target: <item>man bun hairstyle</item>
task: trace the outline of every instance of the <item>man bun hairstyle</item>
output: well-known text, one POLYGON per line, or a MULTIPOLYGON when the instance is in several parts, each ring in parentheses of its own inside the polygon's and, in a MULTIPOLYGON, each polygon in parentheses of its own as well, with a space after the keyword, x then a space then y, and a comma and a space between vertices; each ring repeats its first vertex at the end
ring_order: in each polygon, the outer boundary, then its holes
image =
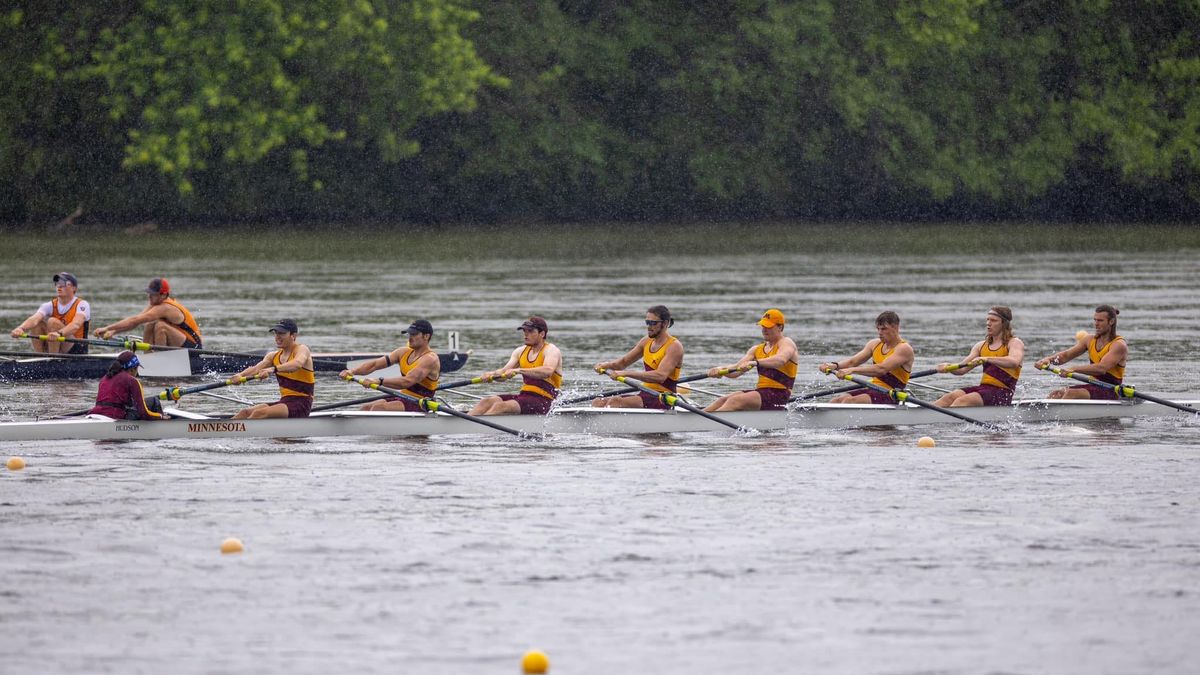
POLYGON ((653 314, 663 321, 667 327, 673 326, 674 322, 669 309, 663 305, 657 305, 649 308, 646 312, 653 314))

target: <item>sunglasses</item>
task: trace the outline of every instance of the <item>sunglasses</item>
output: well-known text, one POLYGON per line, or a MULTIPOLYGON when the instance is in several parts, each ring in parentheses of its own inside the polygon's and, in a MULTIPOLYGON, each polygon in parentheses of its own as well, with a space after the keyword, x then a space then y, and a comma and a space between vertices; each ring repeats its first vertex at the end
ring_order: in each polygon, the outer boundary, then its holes
POLYGON ((645 325, 648 326, 652 326, 657 325, 663 323, 663 320, 645 320, 645 325))

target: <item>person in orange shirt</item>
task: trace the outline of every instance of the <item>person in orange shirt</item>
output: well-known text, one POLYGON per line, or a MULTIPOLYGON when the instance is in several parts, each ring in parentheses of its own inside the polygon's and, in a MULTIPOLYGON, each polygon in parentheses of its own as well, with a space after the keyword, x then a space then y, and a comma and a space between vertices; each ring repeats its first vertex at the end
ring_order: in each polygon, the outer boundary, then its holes
POLYGON ((149 305, 141 313, 97 329, 94 335, 107 340, 117 333, 143 325, 143 341, 153 345, 198 349, 202 348, 202 339, 199 328, 191 312, 171 296, 172 291, 169 282, 162 278, 156 278, 151 280, 146 290, 149 305))
POLYGON ((559 348, 547 341, 548 325, 544 318, 534 315, 525 320, 519 327, 523 334, 524 345, 514 350, 506 364, 497 370, 487 372, 480 376, 484 381, 503 380, 519 375, 524 379, 519 393, 490 396, 483 399, 470 411, 470 415, 547 414, 558 395, 562 382, 562 357, 559 348))
POLYGON ((1010 405, 1021 371, 1025 347, 1022 340, 1013 335, 1011 309, 1004 306, 994 306, 986 314, 986 338, 975 344, 967 357, 962 362, 967 366, 950 370, 954 364, 943 363, 936 366, 939 373, 952 372, 956 375, 964 375, 978 366, 983 366, 983 375, 979 385, 956 389, 942 396, 934 404, 941 407, 965 407, 1010 405))
POLYGON ((88 345, 84 343, 57 342, 57 337, 86 338, 91 319, 90 306, 86 300, 76 296, 78 281, 72 273, 60 272, 53 276, 57 296, 44 304, 11 332, 11 337, 18 339, 30 335, 47 335, 53 341, 33 340, 32 347, 35 352, 81 354, 88 354, 88 345))
MULTIPOLYGON (((396 377, 363 378, 362 385, 368 387, 374 384, 400 390, 416 399, 432 398, 435 394, 440 376, 440 358, 430 348, 433 332, 432 324, 426 319, 416 319, 401 334, 407 335, 407 346, 398 348, 388 354, 360 364, 354 368, 341 371, 340 376, 344 378, 354 375, 364 375, 389 367, 393 364, 397 364, 402 376, 396 377)), ((361 409, 371 411, 391 411, 424 412, 417 403, 397 396, 390 396, 381 400, 366 404, 361 409)))
MULTIPOLYGON (((867 375, 872 377, 875 384, 892 389, 903 389, 907 384, 915 357, 914 349, 900 336, 900 318, 894 311, 885 311, 878 315, 875 323, 878 337, 869 341, 860 352, 845 360, 819 364, 818 369, 823 373, 835 373, 839 378, 851 374, 867 375)), ((836 404, 890 404, 894 401, 887 394, 864 387, 834 397, 829 402, 836 404)))
POLYGON ((764 342, 750 348, 736 364, 709 369, 708 377, 721 377, 723 371, 725 377, 738 378, 752 367, 758 369, 758 379, 755 389, 746 390, 720 397, 704 410, 711 412, 725 412, 743 410, 780 410, 785 409, 793 387, 798 367, 799 356, 797 347, 793 340, 783 335, 785 317, 779 309, 768 309, 757 323, 760 327, 764 342))
MULTIPOLYGON (((642 381, 649 388, 657 392, 676 392, 684 354, 683 345, 668 332, 674 322, 670 312, 665 306, 659 305, 650 308, 646 313, 645 320, 647 336, 641 339, 629 352, 617 359, 596 364, 595 369, 614 378, 620 376, 642 381), (644 362, 644 370, 623 370, 640 359, 644 362)), ((596 399, 592 403, 592 407, 667 409, 657 396, 642 392, 596 399)))
MULTIPOLYGON (((1128 355, 1128 347, 1124 338, 1117 333, 1117 317, 1120 311, 1110 305, 1100 305, 1095 309, 1094 320, 1095 335, 1077 342, 1072 347, 1039 360, 1035 365, 1040 368, 1053 364, 1064 364, 1085 353, 1089 356, 1089 364, 1066 371, 1088 375, 1113 385, 1118 385, 1122 383, 1128 355)), ((1051 392, 1048 398, 1117 400, 1117 393, 1110 388, 1089 384, 1065 387, 1051 392)))

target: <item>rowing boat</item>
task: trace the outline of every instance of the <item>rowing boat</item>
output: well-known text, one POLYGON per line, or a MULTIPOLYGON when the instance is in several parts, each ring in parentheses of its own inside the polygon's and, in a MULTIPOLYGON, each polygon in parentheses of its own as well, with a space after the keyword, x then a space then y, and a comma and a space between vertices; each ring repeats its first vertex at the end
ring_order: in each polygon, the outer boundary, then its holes
MULTIPOLYGON (((118 355, 114 352, 110 354, 98 354, 55 356, 34 356, 0 360, 0 380, 17 381, 52 379, 95 379, 104 375, 113 359, 118 355)), ((245 369, 258 362, 266 352, 239 356, 227 354, 212 354, 199 350, 188 350, 188 357, 183 367, 189 372, 170 371, 160 374, 167 377, 185 377, 234 373, 245 369)), ((376 358, 381 355, 366 353, 313 353, 315 371, 335 372, 345 368, 346 364, 376 358)), ((454 351, 439 354, 443 374, 461 369, 469 357, 468 353, 454 351)), ((145 368, 141 376, 154 377, 161 375, 145 368)), ((154 355, 169 354, 173 352, 150 352, 154 355)))
MULTIPOLYGON (((289 438, 367 436, 388 437, 501 433, 490 428, 443 413, 329 411, 298 419, 231 420, 168 408, 174 419, 154 422, 114 420, 98 416, 67 420, 0 423, 0 440, 13 441, 51 440, 151 440, 199 438, 289 438)), ((522 415, 493 418, 513 429, 530 434, 568 434, 623 435, 704 432, 735 433, 702 416, 682 410, 587 408, 562 408, 546 416, 522 415)), ((893 405, 807 403, 789 411, 754 411, 722 413, 720 417, 742 427, 768 432, 824 428, 829 429, 963 423, 932 410, 907 404, 893 405)), ((1190 415, 1166 407, 1135 401, 1053 400, 1020 400, 1009 406, 968 408, 973 418, 996 423, 1063 422, 1141 417, 1172 417, 1192 419, 1190 415)), ((1200 409, 1200 399, 1180 403, 1200 409)))

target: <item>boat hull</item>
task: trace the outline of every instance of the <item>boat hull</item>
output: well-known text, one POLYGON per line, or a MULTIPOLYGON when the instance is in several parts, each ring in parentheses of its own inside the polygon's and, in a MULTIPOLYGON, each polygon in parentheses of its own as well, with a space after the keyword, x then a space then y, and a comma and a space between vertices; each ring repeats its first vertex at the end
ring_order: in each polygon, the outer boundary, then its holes
MULTIPOLYGON (((389 437, 504 433, 489 427, 448 414, 330 411, 299 419, 229 420, 180 411, 173 414, 188 417, 154 422, 111 420, 94 416, 78 419, 0 424, 0 440, 19 441, 80 439, 85 440, 151 440, 200 438, 292 438, 362 436, 389 437)), ((491 421, 528 434, 564 434, 625 435, 702 432, 736 433, 728 427, 684 410, 665 411, 585 408, 566 408, 547 416, 526 415, 489 417, 491 421)), ((804 405, 791 411, 755 411, 720 414, 724 419, 748 429, 769 432, 795 430, 966 423, 928 409, 907 405, 838 405, 817 403, 804 405)), ((1055 422, 1142 417, 1183 417, 1189 415, 1164 406, 1137 402, 1029 400, 1002 407, 961 409, 978 420, 998 423, 1055 422)), ((1200 408, 1200 401, 1184 401, 1188 405, 1200 408)))

